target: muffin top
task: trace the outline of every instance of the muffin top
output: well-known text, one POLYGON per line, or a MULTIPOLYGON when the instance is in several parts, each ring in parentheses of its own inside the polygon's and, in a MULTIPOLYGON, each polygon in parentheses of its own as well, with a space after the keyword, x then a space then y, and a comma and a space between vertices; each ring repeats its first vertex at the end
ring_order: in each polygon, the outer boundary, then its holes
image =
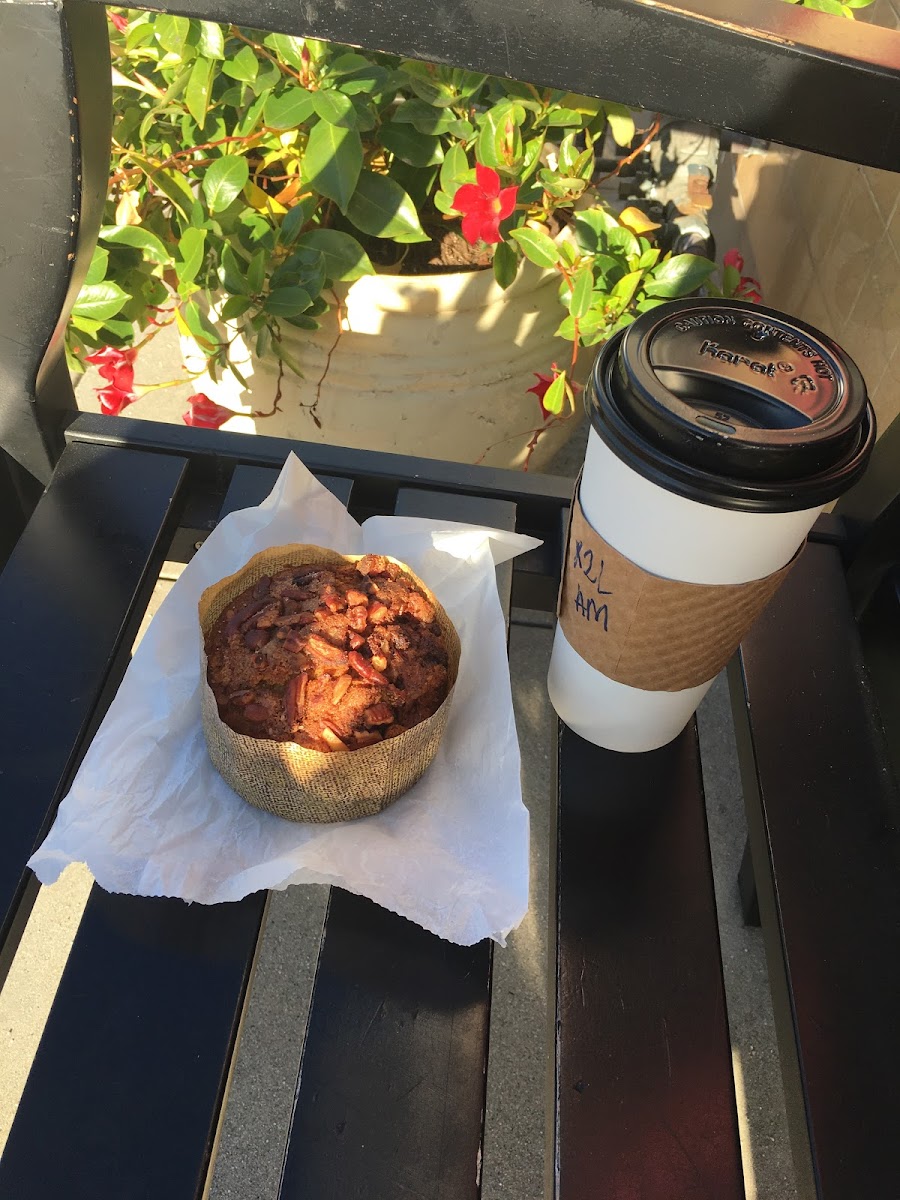
POLYGON ((254 737, 295 743, 317 751, 349 751, 397 736, 435 713, 449 692, 448 651, 432 604, 400 566, 379 555, 365 555, 357 564, 297 564, 263 577, 229 603, 206 637, 208 676, 221 719, 236 732, 254 737))

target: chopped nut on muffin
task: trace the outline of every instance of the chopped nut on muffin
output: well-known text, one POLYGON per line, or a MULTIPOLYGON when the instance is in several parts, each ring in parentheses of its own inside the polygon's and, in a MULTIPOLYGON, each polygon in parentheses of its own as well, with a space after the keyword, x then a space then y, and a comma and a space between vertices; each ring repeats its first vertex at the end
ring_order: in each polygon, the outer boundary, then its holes
POLYGON ((381 555, 365 555, 357 564, 289 566, 261 579, 238 596, 223 611, 206 638, 208 677, 222 720, 236 732, 258 738, 292 742, 319 751, 352 751, 397 736, 437 712, 449 689, 448 654, 433 605, 401 568, 381 555))

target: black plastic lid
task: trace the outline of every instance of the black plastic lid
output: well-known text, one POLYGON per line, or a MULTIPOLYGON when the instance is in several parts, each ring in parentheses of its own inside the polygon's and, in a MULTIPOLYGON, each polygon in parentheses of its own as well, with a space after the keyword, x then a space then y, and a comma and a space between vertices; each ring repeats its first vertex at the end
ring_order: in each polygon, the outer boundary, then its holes
POLYGON ((644 314, 605 345, 596 359, 585 401, 594 428, 615 453, 637 472, 677 494, 723 508, 757 511, 789 511, 813 507, 833 500, 855 483, 865 468, 875 440, 875 418, 861 374, 849 356, 827 336, 800 321, 773 310, 742 301, 694 299, 663 304, 644 314))

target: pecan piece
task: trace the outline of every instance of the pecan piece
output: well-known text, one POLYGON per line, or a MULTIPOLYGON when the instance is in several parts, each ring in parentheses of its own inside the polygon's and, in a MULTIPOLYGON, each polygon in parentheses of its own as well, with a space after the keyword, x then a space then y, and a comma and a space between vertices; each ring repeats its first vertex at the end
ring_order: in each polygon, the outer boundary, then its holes
POLYGON ((361 633, 365 631, 368 619, 368 614, 367 607, 363 606, 355 606, 347 610, 347 622, 350 629, 356 632, 361 633))
POLYGON ((378 743, 382 740, 382 735, 375 728, 367 731, 362 731, 354 733, 354 740, 356 747, 360 748, 378 743))
POLYGON ((346 595, 346 599, 348 606, 353 607, 364 605, 368 605, 368 597, 365 593, 355 589, 348 589, 346 595))
POLYGON ((268 594, 272 583, 271 575, 263 575, 257 582, 253 591, 253 597, 257 599, 265 598, 268 594))
POLYGON ((255 628, 244 634, 244 642, 247 647, 254 650, 260 649, 267 644, 270 639, 270 630, 263 628, 255 628))
POLYGON ((348 638, 351 649, 356 650, 361 646, 365 644, 365 639, 358 633, 351 630, 348 635, 348 638))
POLYGON ((327 723, 323 723, 322 734, 322 738, 332 751, 346 751, 348 748, 338 735, 327 723))
POLYGON ((374 574, 383 574, 387 573, 388 567, 388 561, 385 556, 381 555, 367 554, 360 559, 356 566, 359 573, 368 576, 374 574))
POLYGON ((285 587, 281 591, 281 595, 285 598, 299 602, 310 599, 310 593, 303 589, 290 585, 285 587))
POLYGON ((333 613, 341 612, 346 606, 345 602, 341 596, 336 593, 334 589, 329 587, 323 595, 322 600, 325 606, 333 613))
POLYGON ((233 693, 228 696, 228 700, 243 705, 249 704, 254 695, 253 689, 244 689, 233 693))
POLYGON ((311 634, 306 641, 306 649, 314 657, 329 665, 347 666, 348 660, 346 652, 317 634, 311 634))
POLYGON ((388 685, 388 680, 382 673, 377 670, 357 651, 352 651, 346 656, 350 666, 360 677, 368 682, 381 685, 388 685))
POLYGON ((290 730, 300 720, 305 697, 308 678, 305 672, 292 678, 286 686, 283 699, 285 716, 290 730))
POLYGON ((379 703, 365 710, 363 714, 363 719, 368 726, 391 725, 394 721, 394 712, 387 704, 379 703))
POLYGON ((331 703, 335 705, 339 704, 341 700, 349 689, 353 680, 349 674, 344 674, 335 681, 331 699, 331 703))
POLYGON ((272 627, 277 621, 281 614, 282 608, 280 600, 275 600, 267 605, 256 618, 256 623, 257 628, 263 629, 272 627))
POLYGON ((374 624, 380 624, 389 621, 391 618, 390 610, 383 602, 376 600, 369 605, 367 614, 368 620, 374 624))
POLYGON ((252 601, 237 611, 228 621, 223 632, 226 638, 236 633, 244 623, 267 606, 268 602, 267 598, 252 601))
POLYGON ((372 666, 378 671, 383 673, 387 670, 388 664, 387 658, 379 654, 373 654, 371 658, 372 666))
POLYGON ((249 703, 244 709, 244 714, 248 720, 257 723, 267 720, 269 716, 268 710, 262 705, 258 703, 249 703))

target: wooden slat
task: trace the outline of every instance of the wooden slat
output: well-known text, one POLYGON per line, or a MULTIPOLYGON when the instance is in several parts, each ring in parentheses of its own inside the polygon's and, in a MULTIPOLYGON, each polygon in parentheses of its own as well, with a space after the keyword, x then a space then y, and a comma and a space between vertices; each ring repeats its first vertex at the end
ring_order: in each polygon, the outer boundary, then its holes
MULTIPOLYGON (((1 1200, 44 1200, 58 1196, 73 1200, 195 1200, 202 1193, 265 906, 265 895, 257 892, 238 903, 215 906, 189 905, 177 900, 110 895, 93 887, 0 1166, 1 1200)), ((261 500, 276 482, 276 470, 254 474, 257 491, 251 495, 246 476, 235 479, 227 496, 222 514, 261 500)), ((102 576, 108 565, 95 529, 87 528, 93 568, 102 576)), ((136 456, 151 459, 152 475, 167 473, 165 456, 136 456)), ((116 493, 104 497, 111 515, 120 519, 116 493)), ((113 450, 111 457, 123 456, 123 471, 134 454, 113 450)))
POLYGON ((696 730, 693 725, 663 749, 640 755, 618 754, 595 747, 562 727, 559 748, 557 1051, 554 1197, 567 1200, 733 1200, 744 1196, 727 1023, 696 730))
POLYGON ((127 663, 127 653, 157 575, 175 520, 186 468, 183 458, 78 444, 68 448, 0 577, 0 640, 3 668, 0 672, 0 709, 3 729, 0 753, 3 804, 3 834, 0 846, 0 981, 36 890, 24 864, 49 827, 57 805, 127 663))
POLYGON ((743 645, 731 675, 743 784, 794 1151, 802 1184, 824 1200, 852 1200, 897 1195, 896 1131, 900 1122, 900 1091, 896 1068, 900 1058, 900 960, 896 952, 900 920, 900 807, 836 547, 811 544, 743 645))
MULTIPOLYGON (((318 966, 295 1109, 280 1193, 281 1200, 383 1200, 410 1196, 422 1200, 473 1200, 479 1195, 492 949, 488 941, 468 948, 452 945, 360 897, 333 888, 318 966)), ((398 496, 397 515, 439 517, 510 529, 515 527, 515 505, 486 501, 476 507, 458 504, 459 497, 409 490, 398 496)))

